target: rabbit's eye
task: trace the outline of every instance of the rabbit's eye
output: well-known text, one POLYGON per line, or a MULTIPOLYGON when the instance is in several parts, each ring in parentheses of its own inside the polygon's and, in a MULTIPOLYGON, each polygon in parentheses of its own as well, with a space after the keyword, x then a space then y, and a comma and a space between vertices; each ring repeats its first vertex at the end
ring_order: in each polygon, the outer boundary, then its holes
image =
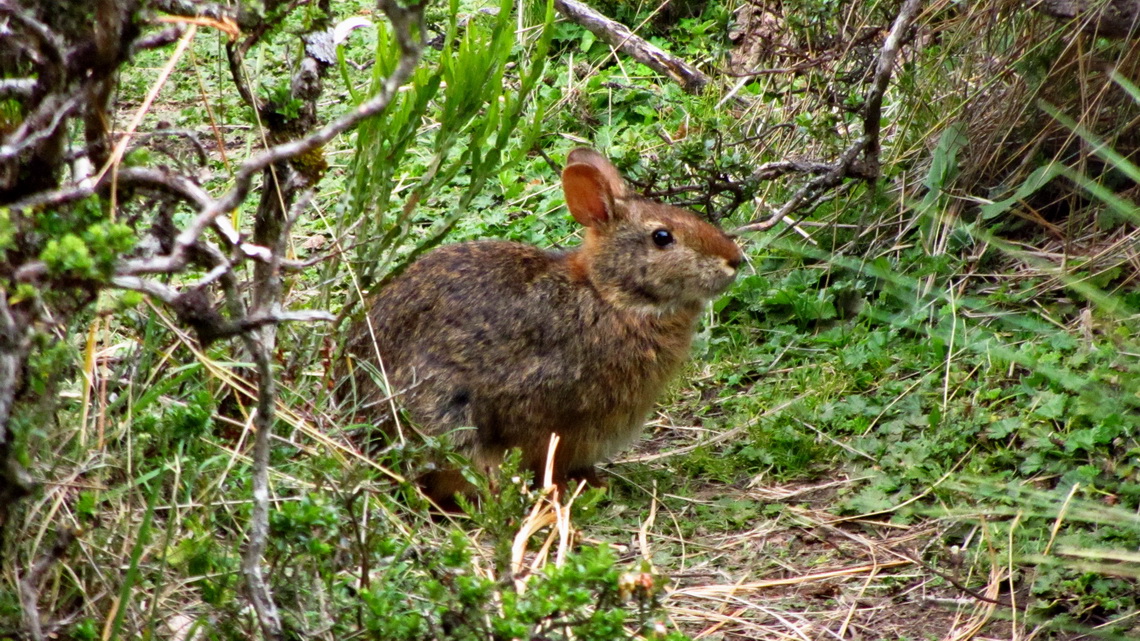
POLYGON ((666 247, 674 242, 674 238, 670 231, 664 229, 660 229, 653 232, 652 237, 655 244, 659 247, 666 247))

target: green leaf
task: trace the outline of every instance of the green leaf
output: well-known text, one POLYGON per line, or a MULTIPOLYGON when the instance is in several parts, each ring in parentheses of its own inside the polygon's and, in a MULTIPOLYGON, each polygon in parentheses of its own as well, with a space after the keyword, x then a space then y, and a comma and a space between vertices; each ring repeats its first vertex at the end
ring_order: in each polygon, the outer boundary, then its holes
POLYGON ((1068 395, 1045 391, 1040 393, 1038 405, 1033 410, 1033 414, 1041 418, 1057 420, 1061 418, 1064 414, 1068 395))
POLYGON ((1043 187, 1064 171, 1061 163, 1050 163, 1034 170, 1016 190, 1013 195, 1008 198, 982 206, 979 211, 983 219, 989 220, 1007 211, 1015 204, 1027 198, 1043 187))
POLYGON ((960 123, 955 123, 943 130, 938 143, 933 152, 931 166, 923 183, 927 188, 933 192, 941 191, 958 173, 957 153, 966 145, 967 141, 964 131, 964 125, 960 123))

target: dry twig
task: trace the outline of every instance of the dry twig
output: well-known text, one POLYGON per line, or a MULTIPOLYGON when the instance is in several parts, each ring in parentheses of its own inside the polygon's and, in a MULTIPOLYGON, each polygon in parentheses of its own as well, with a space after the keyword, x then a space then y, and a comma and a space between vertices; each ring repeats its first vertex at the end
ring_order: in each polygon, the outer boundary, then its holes
POLYGON ((712 81, 707 75, 686 62, 659 48, 633 33, 628 27, 607 17, 588 6, 576 0, 555 0, 555 7, 564 16, 595 34, 598 38, 650 68, 676 81, 688 93, 698 94, 712 81))

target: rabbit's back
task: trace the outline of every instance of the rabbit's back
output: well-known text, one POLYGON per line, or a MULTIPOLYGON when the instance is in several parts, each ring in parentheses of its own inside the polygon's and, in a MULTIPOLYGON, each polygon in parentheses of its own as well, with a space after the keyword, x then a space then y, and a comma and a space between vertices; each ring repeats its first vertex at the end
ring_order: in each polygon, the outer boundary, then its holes
MULTIPOLYGON (((370 313, 378 348, 391 384, 412 417, 427 433, 441 434, 469 426, 452 434, 457 446, 477 462, 493 466, 507 448, 519 447, 529 468, 542 470, 551 433, 561 436, 556 470, 571 474, 617 452, 636 437, 656 397, 687 354, 697 308, 662 317, 630 313, 606 304, 574 263, 576 255, 545 251, 517 243, 482 241, 442 247, 422 258, 380 293, 370 313)), ((354 349, 364 358, 371 352, 354 349)))

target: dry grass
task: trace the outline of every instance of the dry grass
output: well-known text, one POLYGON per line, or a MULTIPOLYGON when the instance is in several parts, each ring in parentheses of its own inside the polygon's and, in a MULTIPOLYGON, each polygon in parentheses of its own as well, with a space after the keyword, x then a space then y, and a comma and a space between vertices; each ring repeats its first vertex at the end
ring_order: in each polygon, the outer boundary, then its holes
MULTIPOLYGON (((973 639, 984 633, 991 638, 1014 639, 1025 632, 994 616, 999 607, 963 593, 916 558, 949 557, 949 551, 937 549, 949 523, 936 519, 903 525, 882 521, 882 516, 837 518, 828 508, 837 488, 848 480, 795 484, 745 489, 717 486, 704 488, 708 496, 689 499, 695 501, 730 498, 762 505, 785 505, 778 517, 751 522, 747 530, 710 532, 696 539, 683 537, 675 519, 654 518, 656 502, 641 529, 639 555, 659 561, 658 570, 673 579, 664 603, 672 622, 695 639, 809 639, 888 638, 973 639)), ((979 592, 997 600, 1008 577, 999 571, 988 576, 979 592)), ((971 556, 970 550, 959 550, 956 555, 971 556)), ((972 568, 957 568, 967 577, 972 568)))

